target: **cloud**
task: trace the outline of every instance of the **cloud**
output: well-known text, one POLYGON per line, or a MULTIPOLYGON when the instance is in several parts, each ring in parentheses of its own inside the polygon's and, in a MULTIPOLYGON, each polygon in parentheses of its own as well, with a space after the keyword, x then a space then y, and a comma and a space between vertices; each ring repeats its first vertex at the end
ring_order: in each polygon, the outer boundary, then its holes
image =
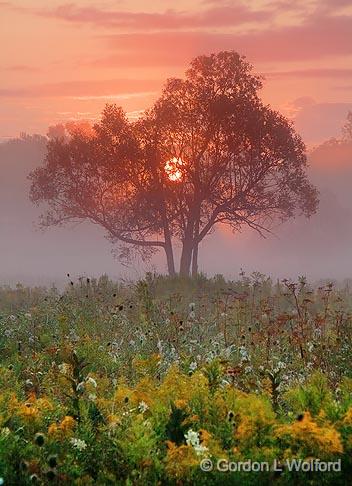
POLYGON ((109 101, 118 100, 125 100, 142 97, 145 97, 153 95, 157 92, 153 91, 151 92, 144 92, 130 93, 112 94, 89 96, 74 96, 73 98, 77 100, 83 101, 100 100, 111 100, 109 101))
POLYGON ((11 88, 0 89, 0 97, 55 97, 60 96, 69 97, 77 99, 106 99, 110 98, 121 99, 127 99, 131 97, 142 96, 146 96, 146 89, 151 90, 147 92, 149 94, 155 90, 160 89, 161 83, 159 80, 141 79, 117 79, 113 80, 93 81, 79 81, 52 83, 27 87, 11 88))
POLYGON ((254 11, 241 3, 216 6, 200 11, 196 11, 191 13, 182 11, 167 10, 162 13, 154 12, 134 12, 114 10, 106 10, 96 7, 82 7, 72 3, 49 9, 27 9, 27 11, 43 17, 58 19, 74 23, 80 23, 91 24, 95 26, 126 29, 139 31, 180 29, 212 27, 232 27, 247 22, 270 20, 274 16, 272 11, 258 9, 254 11))
POLYGON ((281 61, 286 62, 319 60, 335 56, 352 55, 351 28, 351 17, 342 16, 338 17, 325 17, 307 22, 301 25, 244 33, 208 32, 193 31, 181 32, 174 31, 170 32, 137 33, 131 34, 125 33, 103 36, 111 48, 115 50, 115 55, 95 62, 106 66, 109 61, 113 65, 114 61, 124 66, 151 65, 179 65, 197 55, 224 50, 235 50, 247 56, 251 61, 276 62, 281 61))
POLYGON ((302 78, 347 78, 352 77, 352 69, 348 68, 343 69, 335 68, 313 68, 307 69, 285 71, 267 72, 263 74, 268 78, 277 79, 291 78, 295 77, 302 78))
POLYGON ((11 66, 6 66, 0 67, 0 69, 4 71, 19 72, 35 72, 39 71, 39 68, 33 66, 27 65, 9 65, 11 66))

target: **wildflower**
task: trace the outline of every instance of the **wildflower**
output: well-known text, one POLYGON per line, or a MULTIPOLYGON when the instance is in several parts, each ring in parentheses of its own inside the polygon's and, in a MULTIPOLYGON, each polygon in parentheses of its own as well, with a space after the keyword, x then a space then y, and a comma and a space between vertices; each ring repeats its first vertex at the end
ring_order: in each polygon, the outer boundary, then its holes
POLYGON ((5 428, 1 428, 0 435, 3 437, 7 437, 10 433, 11 432, 9 428, 7 427, 3 427, 5 428))
POLYGON ((187 445, 192 446, 194 449, 197 455, 201 455, 208 451, 207 447, 200 444, 200 441, 199 434, 191 429, 190 428, 185 437, 187 445))
POLYGON ((198 365, 197 366, 197 362, 191 362, 189 366, 189 370, 192 372, 196 370, 198 365))
POLYGON ((234 413, 233 411, 229 411, 228 414, 228 421, 231 422, 234 418, 234 413))
POLYGON ((72 438, 71 437, 70 442, 74 448, 81 452, 82 451, 85 449, 86 449, 87 445, 85 441, 80 439, 74 438, 72 438))
POLYGON ((55 470, 51 469, 50 469, 46 472, 46 476, 49 481, 51 481, 55 479, 56 475, 56 474, 55 470))
POLYGON ((57 457, 56 455, 52 455, 48 457, 48 464, 51 468, 55 468, 57 465, 58 464, 57 457))
POLYGON ((88 377, 86 380, 88 384, 89 383, 95 388, 97 387, 97 383, 92 377, 88 377))
POLYGON ((69 364, 67 363, 61 363, 58 367, 59 370, 62 374, 67 375, 70 373, 70 368, 71 368, 69 364))
POLYGON ((142 401, 141 401, 138 406, 139 411, 142 413, 143 413, 147 410, 148 410, 149 407, 146 402, 142 401))
POLYGON ((39 432, 35 434, 34 441, 38 446, 42 447, 45 441, 45 437, 44 434, 39 432))
POLYGON ((69 416, 65 416, 60 425, 60 429, 65 432, 69 431, 73 428, 75 424, 75 420, 73 417, 69 416))
POLYGON ((189 304, 189 309, 191 312, 195 310, 195 302, 194 304, 193 302, 189 304))
POLYGON ((241 357, 241 361, 251 360, 250 359, 249 355, 245 347, 240 345, 239 350, 241 357))
POLYGON ((187 445, 192 445, 196 443, 199 441, 199 437, 197 432, 196 432, 191 429, 189 429, 187 433, 188 434, 185 434, 186 441, 187 445))
POLYGON ((84 382, 81 382, 77 384, 76 390, 77 392, 82 393, 84 390, 84 382))

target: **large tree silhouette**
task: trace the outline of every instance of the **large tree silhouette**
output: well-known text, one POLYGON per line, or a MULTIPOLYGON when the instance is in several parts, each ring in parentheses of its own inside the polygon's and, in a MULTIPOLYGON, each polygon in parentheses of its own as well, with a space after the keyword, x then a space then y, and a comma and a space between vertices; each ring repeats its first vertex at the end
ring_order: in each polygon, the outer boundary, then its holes
POLYGON ((317 192, 307 179, 305 147, 300 137, 284 117, 261 102, 258 92, 262 85, 260 78, 252 74, 252 66, 235 52, 221 52, 215 55, 198 57, 192 62, 185 79, 168 79, 160 98, 150 110, 137 122, 129 122, 121 109, 111 105, 106 106, 101 120, 91 131, 71 130, 68 137, 54 138, 49 143, 45 165, 32 173, 31 199, 36 203, 45 202, 49 207, 42 220, 43 225, 61 224, 67 221, 88 219, 104 228, 113 243, 118 243, 123 257, 128 257, 133 250, 139 251, 145 259, 161 247, 165 250, 169 274, 175 274, 173 242, 181 241, 180 275, 197 274, 199 245, 219 224, 229 225, 235 232, 248 225, 263 234, 277 221, 283 221, 297 214, 311 215, 317 209, 317 192))

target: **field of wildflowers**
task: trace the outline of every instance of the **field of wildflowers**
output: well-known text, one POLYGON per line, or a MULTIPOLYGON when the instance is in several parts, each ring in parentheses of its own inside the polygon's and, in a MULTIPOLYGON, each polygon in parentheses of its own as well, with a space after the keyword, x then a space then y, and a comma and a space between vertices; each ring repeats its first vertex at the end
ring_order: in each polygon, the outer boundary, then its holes
POLYGON ((301 277, 298 282, 273 282, 261 274, 241 275, 239 281, 225 281, 221 276, 191 280, 172 279, 149 274, 137 283, 116 284, 103 275, 99 280, 83 278, 68 282, 67 290, 17 287, 0 289, 0 485, 44 484, 111 485, 200 485, 204 484, 243 485, 269 484, 290 485, 350 484, 352 473, 352 296, 348 283, 338 286, 329 283, 312 287, 301 277), (291 460, 332 462, 341 464, 339 470, 317 471, 290 470, 291 460), (243 464, 249 461, 277 465, 266 470, 219 470, 218 463, 243 464), (207 464, 208 471, 202 470, 201 464, 207 464))

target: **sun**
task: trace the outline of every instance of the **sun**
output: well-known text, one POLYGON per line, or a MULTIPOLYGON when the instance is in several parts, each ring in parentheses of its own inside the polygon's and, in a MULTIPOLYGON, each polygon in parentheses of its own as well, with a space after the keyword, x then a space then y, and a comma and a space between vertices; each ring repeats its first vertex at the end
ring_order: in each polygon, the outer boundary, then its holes
POLYGON ((181 158, 173 157, 172 159, 168 160, 165 164, 165 171, 170 181, 176 181, 174 182, 181 181, 182 179, 183 174, 182 171, 182 167, 184 164, 183 160, 181 158))

